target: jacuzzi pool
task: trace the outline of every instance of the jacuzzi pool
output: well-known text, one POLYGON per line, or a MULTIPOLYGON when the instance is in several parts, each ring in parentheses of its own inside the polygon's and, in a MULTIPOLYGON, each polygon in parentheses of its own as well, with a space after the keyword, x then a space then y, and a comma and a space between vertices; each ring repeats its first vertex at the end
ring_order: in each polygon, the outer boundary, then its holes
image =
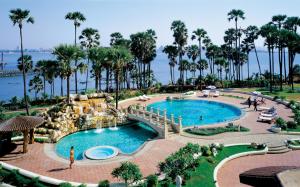
POLYGON ((138 150, 147 140, 155 138, 157 135, 156 131, 155 131, 146 125, 140 122, 130 122, 132 123, 122 126, 118 127, 118 130, 106 128, 100 129, 95 129, 84 131, 77 132, 69 135, 61 139, 55 146, 55 150, 58 155, 66 159, 70 158, 69 157, 70 147, 74 145, 74 156, 75 160, 83 160, 85 151, 93 147, 100 146, 111 146, 116 148, 123 154, 131 154, 138 150))
POLYGON ((85 152, 85 157, 89 159, 96 160, 103 160, 115 157, 118 153, 118 149, 114 147, 110 146, 96 146, 91 148, 86 151, 85 152))
POLYGON ((154 103, 147 106, 147 110, 150 110, 150 107, 153 107, 155 113, 155 109, 164 110, 165 108, 169 119, 172 113, 176 117, 182 116, 182 123, 183 127, 187 127, 196 125, 205 125, 218 123, 230 121, 240 118, 243 113, 240 109, 232 105, 227 104, 213 101, 199 100, 168 100, 154 103))

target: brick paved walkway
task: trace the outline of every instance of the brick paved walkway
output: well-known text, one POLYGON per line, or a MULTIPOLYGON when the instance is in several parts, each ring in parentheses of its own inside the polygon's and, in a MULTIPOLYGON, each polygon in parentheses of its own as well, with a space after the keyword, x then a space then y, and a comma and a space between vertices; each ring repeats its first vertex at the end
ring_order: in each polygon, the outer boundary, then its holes
POLYGON ((290 152, 282 154, 275 154, 259 155, 243 157, 229 161, 219 170, 217 177, 220 187, 236 187, 249 186, 247 185, 241 184, 239 181, 239 174, 244 172, 248 170, 260 167, 275 166, 295 166, 300 167, 300 151, 290 151, 290 152))

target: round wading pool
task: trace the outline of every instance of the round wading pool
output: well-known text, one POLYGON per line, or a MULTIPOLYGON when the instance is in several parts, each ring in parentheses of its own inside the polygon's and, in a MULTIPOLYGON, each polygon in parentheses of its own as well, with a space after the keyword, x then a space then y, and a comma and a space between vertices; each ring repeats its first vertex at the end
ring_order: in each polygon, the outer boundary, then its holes
POLYGON ((98 147, 93 147, 85 151, 85 157, 89 159, 96 160, 103 160, 108 159, 114 157, 118 154, 118 150, 114 147, 110 146, 96 146, 98 147))
POLYGON ((197 126, 220 123, 234 120, 240 118, 243 113, 239 108, 232 105, 222 103, 213 101, 199 100, 167 100, 163 101, 154 103, 147 106, 147 110, 150 110, 151 106, 153 108, 155 113, 159 109, 160 111, 165 110, 167 111, 168 118, 170 118, 171 114, 175 114, 174 115, 176 119, 180 116, 182 116, 182 123, 183 127, 197 126))

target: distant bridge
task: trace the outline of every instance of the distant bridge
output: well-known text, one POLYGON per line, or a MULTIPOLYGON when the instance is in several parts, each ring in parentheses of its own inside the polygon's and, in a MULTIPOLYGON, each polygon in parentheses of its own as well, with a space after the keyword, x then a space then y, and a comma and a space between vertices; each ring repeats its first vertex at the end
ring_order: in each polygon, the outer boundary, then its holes
POLYGON ((166 110, 162 110, 151 108, 153 107, 147 108, 151 111, 147 110, 146 106, 134 105, 133 105, 128 108, 127 118, 130 119, 142 122, 146 124, 158 132, 160 138, 162 138, 166 139, 172 134, 177 133, 181 134, 182 132, 182 119, 181 117, 175 118, 173 114, 172 113, 170 118, 171 119, 167 118, 167 112, 166 110))
MULTIPOLYGON (((22 71, 21 71, 17 69, 12 69, 10 70, 0 70, 0 77, 9 77, 18 76, 22 75, 22 71)), ((27 74, 33 74, 34 72, 32 71, 30 71, 25 74, 29 75, 27 74)))

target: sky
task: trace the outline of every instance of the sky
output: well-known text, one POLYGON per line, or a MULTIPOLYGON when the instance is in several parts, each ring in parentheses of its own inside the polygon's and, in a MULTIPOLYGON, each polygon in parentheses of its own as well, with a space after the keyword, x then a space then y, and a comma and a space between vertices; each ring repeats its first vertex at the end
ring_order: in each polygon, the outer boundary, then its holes
MULTIPOLYGON (((0 0, 0 49, 15 49, 19 44, 18 27, 13 26, 9 18, 9 10, 16 8, 29 9, 35 20, 34 25, 26 24, 24 27, 24 48, 52 48, 58 44, 67 43, 73 43, 74 39, 74 28, 72 22, 64 19, 65 15, 69 12, 75 11, 79 11, 83 13, 87 20, 83 23, 79 29, 79 34, 85 27, 91 27, 99 30, 101 37, 100 41, 102 46, 108 46, 111 32, 121 32, 125 38, 129 38, 130 34, 146 30, 151 28, 155 30, 157 35, 157 46, 171 44, 173 41, 172 32, 170 28, 172 20, 182 20, 186 25, 190 36, 193 30, 197 28, 203 28, 207 31, 209 36, 215 44, 222 44, 225 30, 234 26, 234 22, 228 22, 227 17, 227 13, 232 9, 240 9, 244 11, 246 19, 240 21, 239 26, 244 27, 251 25, 255 25, 260 26, 270 21, 273 15, 281 14, 285 14, 289 16, 300 16, 299 8, 300 4, 300 0, 0 0)), ((263 39, 257 40, 257 46, 263 46, 263 39)), ((196 41, 189 41, 190 45, 196 41)))

